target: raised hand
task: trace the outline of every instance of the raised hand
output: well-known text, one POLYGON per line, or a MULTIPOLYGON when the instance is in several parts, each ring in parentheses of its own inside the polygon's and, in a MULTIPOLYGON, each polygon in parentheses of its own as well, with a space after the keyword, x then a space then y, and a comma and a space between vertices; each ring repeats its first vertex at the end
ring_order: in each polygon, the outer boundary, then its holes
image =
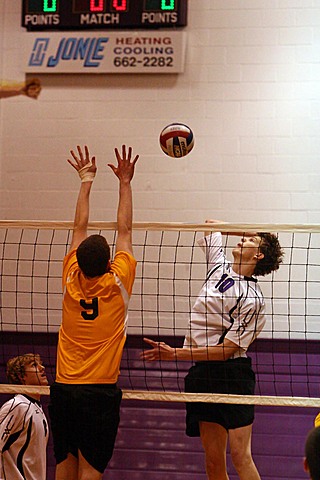
POLYGON ((139 158, 137 154, 131 162, 132 156, 132 147, 128 147, 128 152, 126 145, 122 145, 122 156, 117 148, 115 148, 115 154, 117 161, 117 166, 110 164, 107 165, 113 170, 114 174, 118 177, 120 181, 122 181, 130 183, 134 175, 135 165, 139 158))
POLYGON ((73 157, 74 161, 67 159, 68 163, 77 171, 80 177, 82 182, 93 181, 96 173, 97 169, 94 155, 90 160, 90 156, 88 146, 84 145, 84 153, 80 146, 77 146, 78 155, 72 150, 70 150, 71 156, 73 157))
POLYGON ((27 80, 22 90, 22 93, 27 96, 34 99, 37 99, 41 91, 41 84, 39 79, 35 78, 32 79, 28 80, 27 80))

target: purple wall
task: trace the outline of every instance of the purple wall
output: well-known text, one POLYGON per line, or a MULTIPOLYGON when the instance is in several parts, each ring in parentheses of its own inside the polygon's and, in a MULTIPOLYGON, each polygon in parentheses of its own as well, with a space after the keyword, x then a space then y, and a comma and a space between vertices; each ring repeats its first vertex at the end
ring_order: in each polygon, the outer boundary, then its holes
MULTIPOLYGON (((184 405, 176 403, 124 400, 122 404, 121 421, 114 454, 104 478, 110 480, 190 480, 206 480, 204 469, 204 457, 199 439, 192 439, 185 436, 184 429, 184 405)), ((265 407, 256 407, 256 418, 253 430, 253 454, 263 480, 300 480, 308 478, 304 472, 302 463, 305 437, 313 425, 313 420, 318 410, 313 408, 265 407)), ((257 340, 250 353, 257 376, 257 394, 268 395, 308 396, 319 397, 320 359, 317 342, 278 341, 257 340)), ((162 377, 159 367, 156 363, 148 364, 147 371, 139 358, 139 353, 143 347, 141 338, 129 337, 123 358, 120 385, 124 388, 182 390, 184 376, 189 366, 188 362, 180 362, 178 371, 174 362, 162 362, 162 377)), ((27 334, 5 333, 0 340, 0 381, 5 383, 4 372, 5 361, 14 355, 31 351, 40 353, 47 368, 47 373, 50 381, 54 379, 56 335, 42 334, 27 334)), ((54 480, 54 460, 52 452, 52 438, 48 450, 48 480, 54 480)), ((238 479, 230 465, 230 480, 238 479)), ((48 400, 45 396, 41 401, 47 410, 48 400)), ((182 339, 178 338, 175 344, 180 346, 182 339)), ((4 402, 6 398, 3 394, 0 402, 4 402)))

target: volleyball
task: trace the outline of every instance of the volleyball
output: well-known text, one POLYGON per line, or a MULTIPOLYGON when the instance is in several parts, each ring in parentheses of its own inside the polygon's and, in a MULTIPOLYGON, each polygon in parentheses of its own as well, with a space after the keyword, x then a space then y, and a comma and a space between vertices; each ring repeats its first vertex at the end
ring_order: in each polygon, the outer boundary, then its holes
POLYGON ((167 155, 171 157, 178 158, 186 156, 193 149, 194 143, 194 138, 192 130, 186 125, 181 123, 173 123, 168 125, 161 131, 160 136, 160 145, 163 152, 167 155))

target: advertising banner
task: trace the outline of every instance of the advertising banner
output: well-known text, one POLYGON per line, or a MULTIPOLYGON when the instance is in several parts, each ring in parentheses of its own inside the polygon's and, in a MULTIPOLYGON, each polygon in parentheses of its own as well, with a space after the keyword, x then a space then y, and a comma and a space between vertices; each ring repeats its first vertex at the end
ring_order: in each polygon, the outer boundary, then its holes
POLYGON ((156 73, 181 73, 184 69, 186 44, 186 32, 180 31, 110 31, 100 32, 41 32, 35 33, 25 32, 24 40, 23 70, 27 73, 156 73))

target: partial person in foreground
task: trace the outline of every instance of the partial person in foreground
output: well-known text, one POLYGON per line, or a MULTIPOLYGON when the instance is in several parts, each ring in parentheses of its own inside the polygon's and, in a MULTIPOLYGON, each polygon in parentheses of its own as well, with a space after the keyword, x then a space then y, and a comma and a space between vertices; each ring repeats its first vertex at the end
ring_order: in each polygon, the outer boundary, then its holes
MULTIPOLYGON (((47 420, 40 403, 40 394, 16 394, 13 398, 5 403, 0 410, 0 480, 46 480, 46 450, 49 433, 47 420)), ((48 381, 45 372, 45 368, 42 364, 40 356, 32 353, 11 358, 7 363, 7 376, 9 383, 17 385, 48 386, 48 381)))
POLYGON ((40 80, 36 78, 26 80, 25 82, 15 83, 17 84, 9 83, 0 83, 0 98, 8 98, 23 95, 33 99, 37 99, 41 91, 41 85, 40 80))
POLYGON ((314 427, 320 427, 320 414, 319 412, 315 418, 314 423, 314 427))
POLYGON ((81 181, 77 202, 71 244, 63 264, 63 286, 64 290, 62 322, 59 332, 56 381, 51 387, 51 402, 49 409, 56 461, 56 480, 100 480, 112 456, 120 418, 119 415, 122 393, 117 384, 121 359, 126 337, 127 311, 135 276, 136 262, 133 256, 132 245, 132 197, 131 182, 139 155, 133 158, 132 149, 123 145, 121 153, 115 148, 117 166, 108 164, 119 181, 119 199, 117 213, 117 235, 114 260, 110 259, 110 248, 105 238, 101 235, 86 236, 89 216, 89 196, 96 172, 95 156, 91 158, 87 145, 83 149, 78 146, 76 152, 71 150, 72 159, 67 160, 79 174, 81 181))
MULTIPOLYGON (((278 240, 274 234, 266 233, 245 233, 229 232, 229 234, 243 236, 232 251, 233 263, 228 261, 223 250, 221 233, 207 233, 198 243, 206 255, 207 269, 207 278, 193 307, 183 348, 173 348, 162 342, 145 339, 152 349, 142 351, 141 358, 148 361, 161 360, 190 360, 195 362, 185 379, 185 391, 192 393, 215 393, 253 395, 255 387, 255 375, 251 365, 251 360, 246 354, 248 348, 261 332, 265 324, 264 311, 265 307, 263 295, 255 277, 268 274, 277 269, 282 261, 283 253, 278 240)), ((200 436, 205 454, 207 476, 209 480, 227 480, 226 452, 228 439, 233 464, 241 480, 259 480, 260 476, 253 460, 251 452, 252 425, 254 418, 254 405, 223 404, 191 402, 187 403, 186 432, 189 437, 200 436)), ((205 223, 216 223, 212 219, 205 223)))
POLYGON ((308 433, 305 444, 305 448, 304 469, 309 475, 311 480, 320 480, 320 427, 315 427, 308 433))

